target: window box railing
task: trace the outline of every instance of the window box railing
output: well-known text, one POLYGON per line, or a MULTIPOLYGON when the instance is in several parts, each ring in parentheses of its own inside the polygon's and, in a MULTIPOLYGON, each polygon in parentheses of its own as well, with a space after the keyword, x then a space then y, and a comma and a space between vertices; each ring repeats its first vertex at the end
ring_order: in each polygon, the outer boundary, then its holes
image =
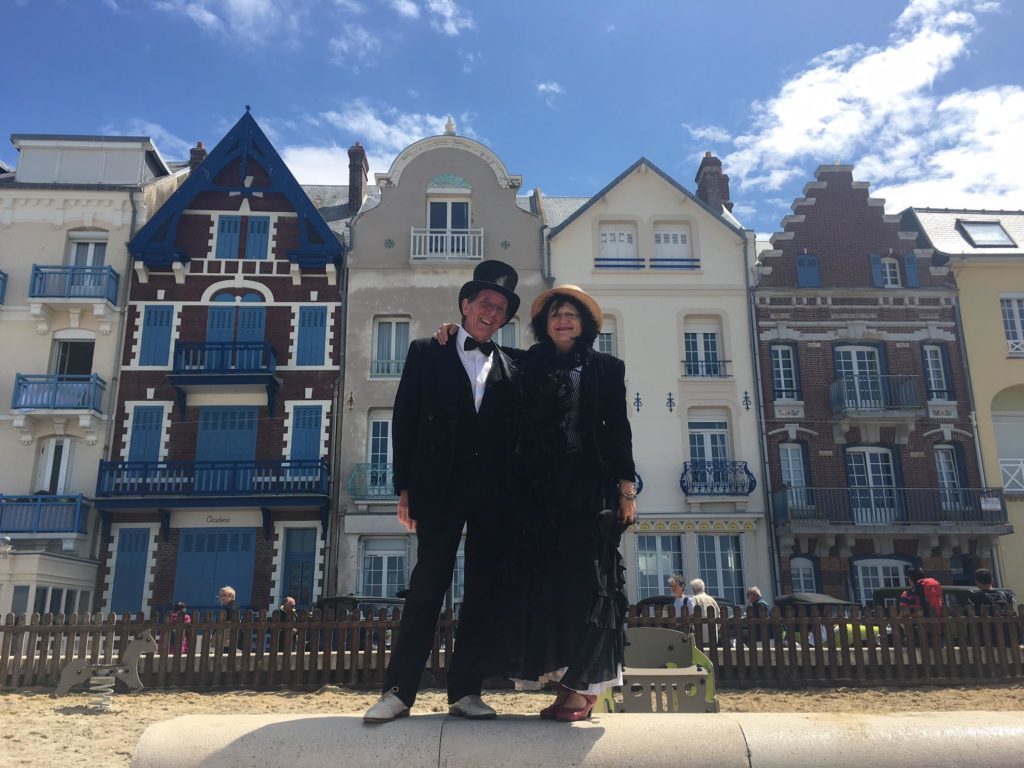
POLYGON ((834 414, 862 411, 895 410, 911 410, 923 408, 920 386, 917 375, 860 375, 856 376, 846 376, 833 381, 829 388, 829 403, 834 414))
POLYGON ((184 374, 273 373, 276 369, 276 351, 269 342, 234 342, 178 341, 175 346, 173 374, 184 374))
POLYGON ((86 530, 86 506, 82 495, 68 496, 40 495, 22 496, 0 495, 0 533, 55 534, 84 534, 86 530))
POLYGON ((405 359, 401 360, 372 360, 370 373, 372 378, 395 378, 400 377, 404 369, 405 359))
POLYGON ((6 294, 8 279, 8 275, 5 271, 0 271, 0 305, 5 303, 6 294))
POLYGON ((1008 517, 1002 489, 986 488, 910 488, 890 486, 826 488, 798 487, 777 490, 773 495, 776 522, 815 522, 851 525, 919 524, 958 524, 995 525, 1007 523, 1008 517))
POLYGON ((696 258, 651 257, 649 260, 649 268, 654 269, 689 270, 696 270, 700 268, 700 260, 696 258))
POLYGON ((644 259, 639 257, 599 257, 595 257, 594 264, 595 268, 600 269, 644 269, 646 265, 644 259))
POLYGON ((27 375, 18 373, 16 377, 11 409, 38 410, 90 410, 102 414, 102 402, 105 390, 106 383, 99 375, 27 375))
POLYGON ((749 470, 745 461, 716 461, 698 460, 684 463, 679 485, 686 496, 749 496, 756 488, 756 479, 749 470))
POLYGON ((411 260, 481 260, 483 256, 484 228, 458 229, 411 228, 411 260))
POLYGON ((224 461, 100 462, 97 489, 97 497, 138 496, 232 496, 306 494, 323 495, 328 493, 329 473, 326 459, 314 460, 274 460, 224 461))
POLYGON ((1003 488, 1005 492, 1016 494, 1024 494, 1024 458, 1019 458, 1015 459, 1000 459, 1000 465, 1003 488))
POLYGON ((728 360, 682 360, 683 371, 683 375, 690 378, 725 378, 731 376, 728 367, 732 362, 728 360))
POLYGON ((120 279, 118 274, 111 266, 49 266, 33 265, 28 296, 32 298, 58 298, 63 299, 80 298, 104 300, 116 305, 120 279))
POLYGON ((1024 356, 1024 339, 1007 339, 1008 353, 1013 356, 1024 356))
POLYGON ((348 492, 353 499, 392 499, 397 498, 394 488, 394 478, 393 465, 389 463, 366 463, 355 465, 347 484, 348 492))

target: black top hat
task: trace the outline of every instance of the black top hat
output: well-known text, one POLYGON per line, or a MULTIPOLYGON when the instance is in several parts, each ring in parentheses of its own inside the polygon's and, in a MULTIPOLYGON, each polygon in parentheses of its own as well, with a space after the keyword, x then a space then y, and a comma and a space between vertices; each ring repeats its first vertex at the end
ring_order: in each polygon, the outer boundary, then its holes
POLYGON ((474 270, 473 279, 463 285, 459 293, 458 304, 460 314, 462 301, 474 292, 485 289, 496 291, 505 297, 509 303, 504 325, 514 317, 520 305, 520 299, 514 292, 518 279, 518 275, 515 269, 509 265, 498 260, 485 260, 476 265, 474 270))

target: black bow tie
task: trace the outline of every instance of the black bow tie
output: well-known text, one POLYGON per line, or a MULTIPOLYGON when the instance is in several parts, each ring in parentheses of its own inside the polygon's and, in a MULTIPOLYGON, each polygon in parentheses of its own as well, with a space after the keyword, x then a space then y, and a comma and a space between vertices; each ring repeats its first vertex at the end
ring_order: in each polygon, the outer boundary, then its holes
POLYGON ((464 350, 469 352, 477 348, 483 355, 488 356, 494 351, 495 346, 493 342, 489 341, 483 342, 479 342, 474 338, 468 335, 464 342, 464 350))

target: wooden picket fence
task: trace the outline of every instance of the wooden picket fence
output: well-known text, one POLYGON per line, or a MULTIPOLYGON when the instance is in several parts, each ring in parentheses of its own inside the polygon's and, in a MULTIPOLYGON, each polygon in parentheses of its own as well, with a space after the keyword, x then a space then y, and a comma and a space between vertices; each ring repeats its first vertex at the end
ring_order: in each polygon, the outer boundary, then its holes
MULTIPOLYGON (((313 613, 293 622, 282 621, 277 613, 249 612, 238 622, 225 622, 219 613, 193 614, 183 649, 181 624, 139 616, 57 615, 7 616, 0 628, 0 689, 54 688, 64 666, 77 659, 93 663, 114 663, 134 635, 149 628, 158 640, 158 651, 142 656, 139 672, 145 688, 181 688, 193 690, 274 689, 313 690, 326 685, 375 690, 382 685, 392 636, 398 635, 398 615, 381 612, 370 618, 313 613)), ((671 608, 639 610, 633 606, 628 618, 629 626, 658 626, 693 632, 714 665, 716 685, 721 688, 801 688, 811 686, 885 687, 1020 682, 1024 679, 1024 610, 1006 617, 975 616, 972 612, 925 618, 855 609, 845 618, 818 614, 762 618, 675 616, 671 608)), ((423 677, 425 687, 445 687, 445 661, 451 658, 457 621, 447 612, 439 620, 433 649, 423 677)))

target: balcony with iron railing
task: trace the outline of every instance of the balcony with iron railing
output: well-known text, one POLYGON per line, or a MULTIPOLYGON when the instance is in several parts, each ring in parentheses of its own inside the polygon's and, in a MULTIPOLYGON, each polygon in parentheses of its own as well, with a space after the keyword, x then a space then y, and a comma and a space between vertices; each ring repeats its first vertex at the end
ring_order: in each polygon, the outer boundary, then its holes
POLYGON ((756 487, 756 479, 750 471, 745 461, 719 461, 697 460, 684 463, 679 486, 687 497, 713 496, 718 497, 745 497, 750 495, 756 487))
POLYGON ((18 373, 16 377, 11 407, 15 411, 88 411, 101 413, 106 383, 99 375, 70 375, 60 374, 28 375, 18 373))
POLYGON ((347 483, 347 489, 351 498, 359 500, 395 500, 398 496, 394 490, 394 480, 393 465, 389 463, 362 463, 355 465, 347 483))
POLYGON ((453 260, 483 260, 484 228, 454 229, 411 228, 411 230, 411 250, 410 257, 412 261, 453 260))
POLYGON ((1009 521, 1002 489, 990 488, 910 488, 890 486, 826 488, 796 487, 774 491, 773 498, 776 520, 778 524, 882 525, 954 525, 981 526, 1004 525, 1009 521))
POLYGON ((1016 495, 1024 495, 1024 458, 1011 458, 1007 459, 999 459, 1003 489, 1005 493, 1016 495))
POLYGON ((883 411, 889 416, 902 413, 916 416, 925 409, 918 375, 882 375, 866 374, 845 376, 833 381, 829 388, 829 402, 833 414, 845 416, 871 416, 883 411))
POLYGON ((1007 339, 1008 355, 1012 357, 1024 357, 1024 339, 1007 339))
POLYGON ((111 266, 53 266, 33 265, 28 295, 31 300, 56 300, 63 303, 70 301, 105 301, 117 305, 120 276, 111 266))
POLYGON ((175 343, 172 370, 168 378, 175 389, 179 407, 183 412, 186 406, 188 394, 193 391, 208 391, 209 386, 223 386, 237 393, 252 393, 265 392, 270 413, 274 412, 275 395, 281 383, 276 375, 277 357, 275 348, 268 341, 240 342, 179 341, 175 343))
POLYGON ((372 360, 370 372, 371 378, 397 378, 401 377, 404 367, 405 359, 401 360, 372 360))
POLYGON ((728 369, 732 362, 728 360, 682 360, 682 366, 683 376, 690 378, 728 378, 732 375, 728 369))
POLYGON ((151 498, 157 500, 172 497, 199 497, 326 496, 329 488, 329 471, 326 459, 314 460, 189 461, 171 461, 149 462, 140 461, 100 462, 96 495, 100 498, 133 497, 151 498))
POLYGON ((88 507, 82 495, 68 496, 55 496, 38 494, 25 496, 7 495, 0 495, 0 534, 85 534, 88 507))

